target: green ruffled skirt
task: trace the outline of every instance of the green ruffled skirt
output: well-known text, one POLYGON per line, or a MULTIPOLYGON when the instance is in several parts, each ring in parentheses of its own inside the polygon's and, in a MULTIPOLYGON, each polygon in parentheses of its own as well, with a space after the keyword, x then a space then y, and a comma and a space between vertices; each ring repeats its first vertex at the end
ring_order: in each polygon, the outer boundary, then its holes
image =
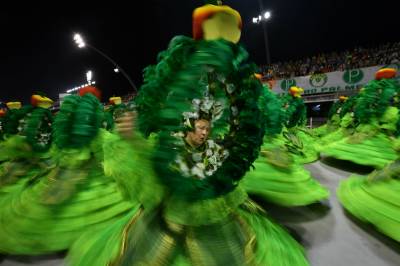
POLYGON ((297 162, 304 164, 311 163, 317 161, 319 158, 319 154, 316 149, 315 146, 315 138, 311 135, 310 134, 298 129, 297 133, 296 134, 302 143, 303 147, 302 151, 301 149, 303 155, 301 156, 297 156, 295 157, 297 162))
POLYGON ((378 230, 397 241, 400 241, 400 180, 386 176, 385 169, 372 173, 369 177, 355 175, 341 182, 337 191, 338 197, 340 201, 346 210, 359 219, 375 226, 378 230), (377 175, 383 175, 383 178, 376 180, 369 180, 377 175))
POLYGON ((393 161, 398 157, 392 141, 389 137, 382 133, 372 136, 363 138, 360 134, 356 133, 356 134, 321 148, 320 149, 321 153, 338 159, 350 161, 362 165, 371 166, 379 169, 385 167, 389 163, 393 161))
POLYGON ((292 155, 296 162, 302 164, 311 163, 319 159, 319 155, 317 151, 314 146, 315 144, 315 139, 307 129, 300 129, 298 127, 288 130, 284 130, 281 134, 270 140, 270 144, 280 145, 284 145, 287 149, 292 155))
POLYGON ((247 193, 251 195, 257 195, 267 201, 284 206, 302 206, 314 203, 329 198, 329 191, 311 176, 311 175, 303 166, 292 159, 292 155, 284 150, 278 145, 265 143, 263 146, 259 158, 253 163, 254 169, 248 172, 242 180, 242 184, 247 193))
MULTIPOLYGON (((0 253, 31 255, 43 254, 68 249, 78 237, 89 229, 103 228, 113 223, 132 209, 138 208, 138 205, 125 201, 119 191, 116 184, 111 178, 105 177, 100 168, 93 166, 92 170, 83 183, 74 187, 60 187, 50 191, 63 193, 70 189, 71 197, 59 203, 53 203, 47 196, 58 196, 48 194, 54 175, 53 171, 44 176, 34 184, 20 186, 1 198, 2 206, 0 213, 0 253)), ((78 177, 80 172, 75 172, 78 177)))
MULTIPOLYGON (((172 265, 176 266, 203 265, 213 266, 226 265, 263 265, 286 266, 309 265, 306 259, 302 248, 285 230, 269 219, 265 212, 253 202, 246 200, 238 206, 231 209, 223 209, 217 220, 209 221, 210 212, 219 212, 219 208, 223 206, 218 198, 198 204, 201 208, 192 207, 197 204, 187 203, 187 209, 171 207, 178 212, 172 215, 169 211, 162 207, 147 212, 134 210, 109 227, 99 231, 85 233, 71 248, 67 258, 69 265, 77 266, 128 265, 172 265), (193 208, 197 211, 194 217, 188 217, 185 212, 191 213, 193 208), (177 221, 172 217, 187 217, 183 220, 177 221), (201 219, 202 215, 207 219, 201 219)), ((165 205, 174 204, 172 200, 165 205)), ((176 203, 181 207, 185 204, 176 203)), ((231 195, 238 199, 237 195, 231 195)), ((216 218, 215 214, 210 216, 216 218)))

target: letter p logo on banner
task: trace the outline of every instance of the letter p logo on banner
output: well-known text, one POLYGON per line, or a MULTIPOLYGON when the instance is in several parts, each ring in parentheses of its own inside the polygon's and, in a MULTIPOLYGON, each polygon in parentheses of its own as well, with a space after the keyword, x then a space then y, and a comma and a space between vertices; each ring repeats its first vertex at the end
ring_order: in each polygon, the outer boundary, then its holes
POLYGON ((289 88, 293 86, 296 86, 296 80, 294 79, 285 79, 284 81, 283 79, 280 85, 281 89, 284 91, 288 91, 289 88))
POLYGON ((344 73, 343 78, 344 81, 348 84, 355 84, 359 82, 363 79, 364 75, 363 71, 360 69, 355 69, 351 70, 348 70, 344 73))

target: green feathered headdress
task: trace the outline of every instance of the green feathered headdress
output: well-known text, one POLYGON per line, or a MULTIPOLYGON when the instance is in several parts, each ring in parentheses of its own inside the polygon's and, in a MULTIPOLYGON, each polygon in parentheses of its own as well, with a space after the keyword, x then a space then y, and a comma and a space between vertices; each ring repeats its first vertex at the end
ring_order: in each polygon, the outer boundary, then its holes
POLYGON ((340 115, 341 109, 349 99, 349 97, 344 96, 340 96, 338 100, 332 105, 328 113, 328 119, 331 119, 333 116, 334 115, 339 113, 340 115))
POLYGON ((294 97, 289 94, 287 94, 282 97, 282 105, 284 109, 285 117, 285 125, 287 128, 291 128, 297 126, 303 125, 306 123, 307 115, 307 110, 303 100, 301 97, 294 97))
POLYGON ((104 117, 103 107, 96 96, 90 93, 88 93, 82 96, 72 95, 66 97, 55 119, 53 131, 54 140, 58 148, 81 148, 89 144, 96 136, 102 124, 104 117))
POLYGON ((383 79, 379 80, 374 80, 368 83, 361 91, 356 104, 354 112, 357 119, 362 123, 367 123, 373 118, 380 118, 385 112, 388 107, 395 104, 394 100, 396 96, 400 93, 400 87, 398 81, 394 79, 383 79))
POLYGON ((244 49, 230 42, 222 40, 215 41, 195 40, 187 37, 177 36, 171 42, 168 49, 160 54, 158 64, 145 68, 144 83, 135 99, 139 116, 137 121, 138 127, 146 136, 153 132, 158 133, 158 141, 157 150, 154 155, 155 169, 161 181, 176 195, 193 200, 211 198, 230 192, 237 186, 238 182, 249 169, 252 163, 258 156, 259 149, 262 143, 265 130, 265 118, 259 106, 259 101, 263 88, 261 84, 254 76, 256 69, 255 65, 247 63, 248 54, 244 49), (229 151, 229 156, 217 169, 213 174, 203 179, 199 179, 192 176, 185 176, 174 167, 177 159, 184 146, 183 139, 174 134, 185 130, 184 119, 184 113, 192 111, 192 101, 196 99, 203 99, 207 94, 211 94, 215 99, 224 99, 227 104, 224 110, 228 114, 214 123, 213 129, 224 133, 220 140, 223 144, 224 150, 229 151))
POLYGON ((4 119, 4 133, 8 135, 12 135, 17 134, 24 128, 25 116, 30 113, 33 109, 34 107, 30 105, 26 105, 19 109, 9 109, 4 119))
POLYGON ((282 104, 281 99, 266 86, 264 86, 263 92, 260 98, 260 107, 264 113, 266 125, 266 135, 271 136, 278 134, 282 131, 283 126, 285 122, 285 114, 282 108, 282 104))

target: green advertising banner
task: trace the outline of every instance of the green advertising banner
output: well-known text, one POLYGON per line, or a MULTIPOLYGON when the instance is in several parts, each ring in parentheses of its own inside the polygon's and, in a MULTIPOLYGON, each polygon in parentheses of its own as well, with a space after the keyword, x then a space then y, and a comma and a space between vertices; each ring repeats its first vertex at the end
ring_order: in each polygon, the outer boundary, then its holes
MULTIPOLYGON (((400 69, 400 64, 392 64, 394 65, 378 66, 356 69, 319 74, 312 75, 287 79, 277 80, 273 89, 273 91, 279 94, 287 92, 290 87, 295 86, 303 88, 305 95, 327 93, 331 93, 341 91, 348 91, 357 90, 362 87, 374 78, 377 71, 384 67, 390 67, 400 69)), ((400 78, 398 74, 397 78, 400 78)))

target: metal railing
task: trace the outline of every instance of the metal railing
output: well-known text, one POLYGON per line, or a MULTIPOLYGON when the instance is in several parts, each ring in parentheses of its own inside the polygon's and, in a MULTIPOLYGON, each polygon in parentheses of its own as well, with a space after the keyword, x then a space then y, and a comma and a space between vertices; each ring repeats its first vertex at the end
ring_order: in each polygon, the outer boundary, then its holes
POLYGON ((328 102, 335 101, 341 96, 349 96, 353 95, 357 93, 357 91, 343 91, 339 92, 325 94, 311 95, 303 95, 302 98, 303 98, 305 103, 322 102, 328 102))

